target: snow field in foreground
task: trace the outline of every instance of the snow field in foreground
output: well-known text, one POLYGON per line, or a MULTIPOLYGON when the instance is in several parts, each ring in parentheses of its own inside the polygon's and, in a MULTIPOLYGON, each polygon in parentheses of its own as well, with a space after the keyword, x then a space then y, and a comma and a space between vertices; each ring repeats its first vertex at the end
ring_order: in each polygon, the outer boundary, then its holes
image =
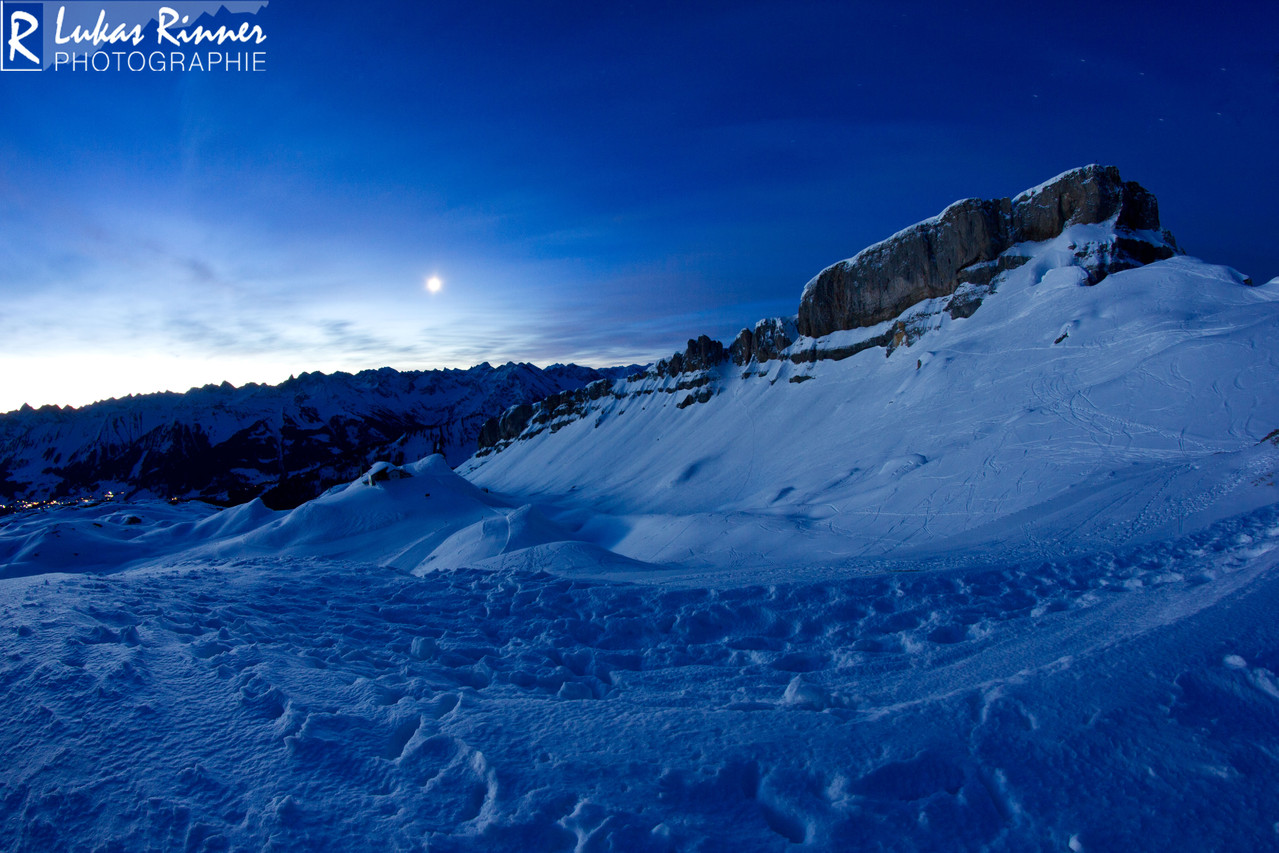
POLYGON ((511 850, 1058 849, 1259 849, 1274 843, 1279 801, 1279 576, 1279 510, 1270 507, 1175 542, 1073 560, 953 571, 922 570, 823 582, 708 590, 588 582, 518 571, 441 571, 417 577, 369 564, 296 558, 229 560, 94 576, 49 575, 8 580, 0 589, 0 687, 8 718, 0 733, 9 765, 0 780, 0 841, 9 849, 507 849, 511 850))

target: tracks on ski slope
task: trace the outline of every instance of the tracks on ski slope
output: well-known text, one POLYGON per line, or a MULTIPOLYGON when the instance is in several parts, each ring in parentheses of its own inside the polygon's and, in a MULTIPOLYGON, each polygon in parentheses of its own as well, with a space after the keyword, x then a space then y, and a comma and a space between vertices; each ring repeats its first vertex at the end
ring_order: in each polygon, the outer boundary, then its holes
MULTIPOLYGON (((1171 698, 1154 743, 1137 730, 1064 722, 1053 715, 1104 714, 1107 701, 1076 693, 1088 660, 1199 613, 1274 566, 1279 549, 1279 510, 1272 508, 1176 542, 1074 560, 717 590, 577 582, 542 573, 449 571, 413 578, 385 568, 314 560, 249 560, 117 574, 17 579, 0 588, 0 696, 9 713, 0 741, 12 762, 0 778, 0 837, 10 849, 70 847, 88 838, 113 838, 126 847, 337 849, 349 845, 401 849, 462 849, 477 843, 546 849, 684 849, 700 838, 718 838, 722 849, 829 848, 860 838, 898 849, 935 849, 939 838, 961 847, 1059 848, 1074 831, 1104 831, 1051 799, 1055 784, 1092 787, 1132 807, 1132 777, 1065 779, 1102 760, 1088 752, 1128 741, 1128 750, 1204 749, 1223 706, 1239 718, 1277 713, 1279 647, 1235 648, 1222 669, 1179 669, 1158 682, 1171 698), (1070 754, 1039 750, 1029 769, 1017 751, 1040 725, 1062 725, 1070 754), (1062 707, 1059 694, 1035 695, 1049 681, 1074 697, 1062 707)), ((1239 787, 1279 778, 1273 732, 1249 735, 1261 745, 1239 787)), ((1123 662, 1101 668, 1105 679, 1120 678, 1123 662)), ((1222 833, 1227 815, 1199 830, 1222 833)))

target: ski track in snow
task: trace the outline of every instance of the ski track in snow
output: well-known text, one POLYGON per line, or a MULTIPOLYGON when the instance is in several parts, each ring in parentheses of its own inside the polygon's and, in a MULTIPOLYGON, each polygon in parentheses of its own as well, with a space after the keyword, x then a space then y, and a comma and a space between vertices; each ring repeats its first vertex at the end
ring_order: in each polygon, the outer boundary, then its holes
POLYGON ((1115 849, 1119 846, 1257 849, 1276 840, 1267 818, 1279 807, 1279 634, 1270 617, 1279 595, 1279 510, 1269 508, 1172 543, 1083 559, 963 571, 921 570, 834 581, 717 590, 590 582, 528 572, 456 570, 413 577, 392 569, 342 561, 264 558, 135 570, 108 576, 41 576, 11 580, 0 591, 0 688, 9 719, 0 732, 9 765, 0 782, 0 838, 8 849, 525 849, 554 850, 980 849, 1115 849), (1193 621, 1221 600, 1258 601, 1225 632, 1200 634, 1193 621))

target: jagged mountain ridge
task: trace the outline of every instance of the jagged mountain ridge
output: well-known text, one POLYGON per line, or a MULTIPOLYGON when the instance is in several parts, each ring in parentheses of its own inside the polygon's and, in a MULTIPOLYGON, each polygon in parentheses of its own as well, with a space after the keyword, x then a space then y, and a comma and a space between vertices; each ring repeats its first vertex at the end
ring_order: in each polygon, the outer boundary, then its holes
POLYGON ((133 396, 77 408, 41 407, 0 415, 0 497, 33 501, 98 496, 109 490, 122 495, 191 498, 232 505, 260 496, 277 509, 295 506, 337 483, 355 478, 374 458, 413 459, 431 453, 439 443, 452 463, 468 457, 484 420, 510 406, 636 369, 632 367, 601 370, 574 365, 536 366, 510 363, 496 367, 485 363, 467 370, 399 371, 388 368, 352 373, 306 373, 278 385, 207 386, 186 392, 133 396))

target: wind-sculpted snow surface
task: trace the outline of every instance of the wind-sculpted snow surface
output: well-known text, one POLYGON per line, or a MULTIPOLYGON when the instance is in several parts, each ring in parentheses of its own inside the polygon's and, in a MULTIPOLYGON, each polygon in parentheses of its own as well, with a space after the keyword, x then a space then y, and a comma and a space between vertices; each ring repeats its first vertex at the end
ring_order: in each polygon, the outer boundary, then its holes
POLYGON ((1279 596, 1279 514, 1272 507, 1173 542, 1079 559, 951 571, 914 571, 828 581, 716 590, 576 581, 538 572, 455 570, 415 577, 368 563, 276 558, 218 561, 95 577, 61 575, 10 580, 0 587, 0 688, 7 718, 0 735, 7 766, 0 777, 0 841, 6 849, 830 850, 1262 849, 1273 845, 1279 797, 1279 596))

